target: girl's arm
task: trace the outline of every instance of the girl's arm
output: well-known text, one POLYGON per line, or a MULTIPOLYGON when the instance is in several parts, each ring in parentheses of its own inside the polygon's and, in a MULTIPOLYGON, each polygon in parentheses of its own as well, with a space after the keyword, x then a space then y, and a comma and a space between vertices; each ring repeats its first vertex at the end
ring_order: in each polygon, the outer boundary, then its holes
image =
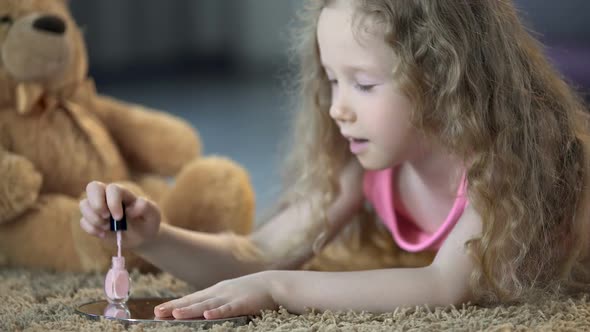
MULTIPOLYGON (((269 269, 294 268, 313 255, 312 245, 310 241, 297 240, 317 220, 311 220, 309 204, 300 204, 287 208, 249 236, 200 233, 178 228, 162 223, 157 238, 136 249, 136 253, 160 268, 200 288, 204 288, 223 280, 269 269), (292 241, 301 245, 286 252, 287 242, 292 241)), ((355 161, 346 167, 341 176, 342 193, 327 211, 329 225, 327 237, 332 238, 362 204, 362 167, 355 161)))
POLYGON ((348 310, 378 312, 390 312, 399 306, 430 305, 444 305, 457 304, 468 301, 470 297, 469 279, 474 266, 474 261, 467 253, 464 247, 464 242, 481 234, 481 220, 479 215, 469 206, 444 243, 431 266, 420 268, 403 268, 353 272, 343 272, 273 271, 274 286, 271 292, 275 301, 291 312, 303 313, 307 307, 323 310, 348 310))

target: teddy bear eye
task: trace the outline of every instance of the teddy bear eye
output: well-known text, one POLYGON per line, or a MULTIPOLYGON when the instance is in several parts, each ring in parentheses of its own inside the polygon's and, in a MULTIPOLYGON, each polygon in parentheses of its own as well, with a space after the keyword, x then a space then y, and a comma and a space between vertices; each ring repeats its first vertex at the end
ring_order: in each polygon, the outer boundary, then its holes
POLYGON ((0 24, 12 24, 13 22, 13 20, 10 15, 3 15, 1 16, 0 17, 0 24))

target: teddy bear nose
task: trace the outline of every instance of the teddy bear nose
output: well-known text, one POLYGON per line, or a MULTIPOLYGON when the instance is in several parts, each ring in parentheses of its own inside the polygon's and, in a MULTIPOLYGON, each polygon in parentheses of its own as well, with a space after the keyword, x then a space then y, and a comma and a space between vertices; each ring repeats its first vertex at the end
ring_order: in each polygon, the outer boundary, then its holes
POLYGON ((62 19, 56 16, 52 15, 47 15, 36 19, 33 23, 33 27, 38 30, 49 32, 57 34, 63 34, 66 28, 65 23, 62 19))

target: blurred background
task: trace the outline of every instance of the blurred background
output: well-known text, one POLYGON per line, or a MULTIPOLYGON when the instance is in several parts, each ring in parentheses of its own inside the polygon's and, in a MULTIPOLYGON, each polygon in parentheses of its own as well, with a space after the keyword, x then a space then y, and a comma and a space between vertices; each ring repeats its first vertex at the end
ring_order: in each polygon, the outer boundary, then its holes
MULTIPOLYGON (((78 1, 71 1, 73 14, 84 31, 89 50, 91 76, 95 78, 99 92, 175 114, 191 122, 199 131, 207 154, 223 155, 236 161, 248 170, 257 195, 258 215, 271 205, 279 189, 279 157, 282 153, 280 143, 285 141, 291 102, 288 89, 283 87, 288 80, 289 30, 303 1, 299 0, 124 0, 78 1)), ((528 26, 547 47, 547 53, 568 80, 587 96, 590 91, 590 0, 515 0, 516 4, 528 26)))

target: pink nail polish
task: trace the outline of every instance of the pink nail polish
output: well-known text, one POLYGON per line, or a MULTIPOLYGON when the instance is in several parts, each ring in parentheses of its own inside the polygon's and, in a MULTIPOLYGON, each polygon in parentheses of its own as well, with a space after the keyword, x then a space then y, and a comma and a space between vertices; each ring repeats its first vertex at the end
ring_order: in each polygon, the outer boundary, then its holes
POLYGON ((129 297, 130 291, 130 280, 128 271, 125 268, 125 261, 124 257, 116 256, 112 258, 112 265, 106 276, 104 286, 105 294, 109 303, 118 304, 126 303, 129 297))

